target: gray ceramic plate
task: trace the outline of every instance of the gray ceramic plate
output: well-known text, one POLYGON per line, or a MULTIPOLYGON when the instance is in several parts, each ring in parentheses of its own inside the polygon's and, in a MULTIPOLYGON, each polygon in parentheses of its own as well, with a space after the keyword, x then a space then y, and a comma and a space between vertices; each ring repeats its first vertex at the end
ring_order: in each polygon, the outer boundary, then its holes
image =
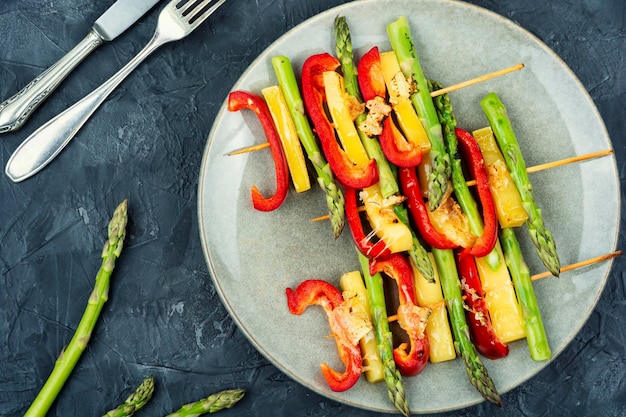
MULTIPOLYGON (((301 316, 292 316, 287 309, 284 289, 309 278, 321 278, 337 284, 342 273, 359 268, 349 232, 334 241, 329 225, 309 220, 326 213, 323 194, 317 189, 299 195, 292 190, 283 207, 272 213, 256 212, 251 206, 249 188, 255 183, 265 194, 274 192, 273 164, 268 151, 234 157, 225 156, 229 151, 264 141, 260 126, 251 112, 229 113, 223 106, 215 122, 205 150, 199 185, 199 219, 204 250, 213 280, 228 311, 255 347, 281 370, 310 389, 338 401, 367 409, 393 413, 384 385, 370 385, 363 379, 347 392, 339 394, 330 391, 320 373, 319 364, 324 361, 342 370, 333 340, 326 337, 329 332, 326 318, 320 308, 311 308, 301 316)), ((374 45, 387 51, 386 25, 402 14, 408 17, 426 75, 448 85, 522 62, 527 66, 524 70, 451 94, 459 125, 470 131, 488 124, 478 103, 488 91, 496 91, 507 107, 529 166, 612 147, 604 125, 586 91, 562 61, 535 37, 501 16, 464 3, 438 0, 366 0, 349 3, 314 17, 284 35, 257 58, 233 88, 259 92, 263 87, 276 83, 270 61, 274 55, 288 55, 298 71, 307 55, 333 51, 332 25, 336 15, 345 15, 350 25, 355 52, 358 56, 374 45)), ((563 266, 613 251, 616 245, 619 208, 618 181, 615 160, 612 156, 532 174, 537 199, 544 212, 546 224, 554 234, 563 266)), ((573 338, 589 316, 603 288, 610 269, 610 261, 562 275, 560 279, 544 279, 534 284, 553 352, 556 356, 573 338)), ((461 359, 429 366, 417 377, 404 379, 412 411, 435 412, 465 407, 482 400, 467 380, 461 359)), ((499 391, 504 393, 536 374, 545 364, 531 361, 525 341, 513 342, 508 358, 485 363, 499 391)), ((544 271, 523 229, 518 234, 532 274, 544 271)))

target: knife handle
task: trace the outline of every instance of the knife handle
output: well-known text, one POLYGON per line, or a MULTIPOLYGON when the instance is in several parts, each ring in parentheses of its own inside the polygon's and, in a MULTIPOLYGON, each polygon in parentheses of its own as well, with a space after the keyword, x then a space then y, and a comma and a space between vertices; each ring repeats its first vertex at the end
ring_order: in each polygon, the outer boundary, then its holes
POLYGON ((103 43, 103 39, 92 29, 83 40, 58 61, 33 80, 16 94, 0 104, 0 133, 12 131, 19 129, 35 110, 56 88, 78 64, 96 48, 103 43))

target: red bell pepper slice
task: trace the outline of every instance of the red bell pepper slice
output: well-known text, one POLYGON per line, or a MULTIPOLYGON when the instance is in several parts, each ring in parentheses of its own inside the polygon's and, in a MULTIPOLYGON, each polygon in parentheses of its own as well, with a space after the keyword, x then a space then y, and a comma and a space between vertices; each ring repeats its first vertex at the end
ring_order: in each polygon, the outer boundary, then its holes
POLYGON ((374 46, 361 57, 357 66, 357 77, 361 93, 363 98, 366 102, 373 99, 377 96, 384 98, 386 97, 386 86, 378 47, 374 46))
POLYGON ((335 340, 340 358, 346 368, 343 373, 337 372, 325 363, 320 364, 320 368, 330 388, 336 392, 346 391, 358 381, 362 370, 362 358, 358 340, 352 344, 343 334, 348 330, 337 316, 333 314, 334 310, 341 307, 344 300, 339 290, 331 284, 322 280, 306 280, 298 285, 295 291, 290 288, 286 289, 288 308, 292 314, 301 315, 309 305, 317 305, 323 308, 328 318, 331 331, 335 340))
POLYGON ((306 59, 303 65, 301 77, 303 98, 307 113, 312 122, 323 149, 324 154, 334 174, 343 185, 357 189, 367 187, 374 184, 378 181, 378 171, 375 160, 371 159, 366 165, 357 165, 352 162, 345 151, 340 147, 335 135, 335 131, 325 111, 324 104, 326 100, 324 91, 323 72, 336 70, 340 64, 336 58, 327 53, 313 55, 306 59))
POLYGON ((485 293, 482 287, 475 261, 475 257, 464 255, 457 251, 456 256, 459 277, 464 295, 464 302, 466 306, 466 315, 470 328, 470 332, 471 338, 479 352, 486 357, 493 359, 497 359, 507 356, 509 352, 508 346, 499 340, 493 328, 484 297, 485 293))
POLYGON ((468 161, 469 169, 472 176, 476 181, 477 192, 482 208, 484 225, 482 234, 475 242, 471 248, 466 248, 461 255, 469 254, 478 258, 486 256, 493 250, 497 240, 497 233, 498 223, 495 205, 490 189, 488 178, 482 154, 476 141, 470 133, 460 128, 455 128, 455 133, 465 160, 468 161))
POLYGON ((422 160, 422 152, 419 147, 407 141, 395 124, 392 118, 387 117, 384 122, 382 133, 379 138, 379 141, 384 154, 390 162, 399 167, 414 167, 420 164, 422 160))
POLYGON ((245 91, 234 91, 229 94, 228 101, 228 110, 233 112, 245 109, 252 110, 258 117, 270 146, 271 151, 275 166, 276 178, 276 187, 275 194, 269 197, 265 198, 254 184, 251 188, 252 202, 255 209, 262 211, 271 211, 277 209, 284 201, 288 193, 289 187, 288 167, 283 152, 281 143, 268 107, 264 100, 258 95, 245 91))
POLYGON ((370 259, 387 256, 391 253, 384 241, 380 240, 375 243, 372 243, 369 237, 365 234, 357 204, 357 190, 350 187, 345 187, 344 189, 345 209, 346 219, 354 241, 357 247, 361 253, 370 259))
POLYGON ((406 376, 414 376, 421 372, 425 367, 429 359, 430 347, 425 331, 430 309, 417 306, 415 291, 413 281, 413 271, 407 257, 399 253, 395 253, 382 260, 374 260, 370 262, 370 274, 375 274, 382 271, 396 282, 399 295, 398 322, 401 328, 406 331, 409 337, 410 347, 407 353, 407 343, 400 344, 393 352, 396 364, 401 373, 406 376))
POLYGON ((407 205, 411 214, 414 223, 423 239, 432 247, 439 249, 453 249, 457 247, 455 243, 451 241, 443 234, 438 232, 433 226, 428 215, 427 209, 422 196, 419 182, 414 168, 402 167, 398 170, 399 181, 403 194, 407 199, 407 205))

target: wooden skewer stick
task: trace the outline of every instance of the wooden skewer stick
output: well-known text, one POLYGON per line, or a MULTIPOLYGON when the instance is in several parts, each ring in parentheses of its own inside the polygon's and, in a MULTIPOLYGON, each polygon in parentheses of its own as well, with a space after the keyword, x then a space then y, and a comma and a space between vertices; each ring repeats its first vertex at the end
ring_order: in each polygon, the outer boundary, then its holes
MULTIPOLYGON (((465 81, 431 92, 431 97, 435 97, 446 93, 454 91, 476 84, 516 71, 520 70, 524 68, 524 64, 521 63, 516 65, 496 71, 465 81)), ((264 149, 269 147, 269 143, 265 142, 260 144, 234 151, 227 154, 228 156, 232 156, 256 151, 264 149)))
POLYGON ((524 64, 521 63, 516 65, 503 69, 486 74, 472 79, 437 90, 430 93, 431 97, 435 97, 447 93, 476 84, 501 76, 512 72, 520 70, 524 68, 524 64))
MULTIPOLYGON (((560 269, 561 272, 564 272, 587 266, 620 256, 621 256, 623 252, 622 250, 618 250, 613 252, 572 264, 565 266, 560 269)), ((547 272, 536 274, 531 276, 531 280, 534 281, 552 276, 551 272, 547 272)), ((397 321, 398 318, 397 315, 391 315, 387 317, 389 322, 397 321)))
MULTIPOLYGON (((534 166, 528 167, 527 170, 528 173, 532 173, 552 168, 569 164, 593 159, 613 154, 613 149, 608 149, 577 156, 576 156, 542 164, 534 166)), ((476 185, 476 180, 471 180, 466 182, 468 186, 472 186, 476 185)))
POLYGON ((259 144, 233 151, 227 154, 227 156, 232 156, 236 155, 243 154, 260 150, 267 148, 271 147, 270 146, 269 142, 265 142, 260 144, 259 144))
MULTIPOLYGON (((613 252, 593 258, 572 264, 565 266, 560 269, 561 272, 564 272, 586 266, 616 257, 621 256, 623 250, 618 250, 613 252)), ((552 274, 546 271, 546 272, 533 275, 531 278, 533 281, 552 276, 552 274)))

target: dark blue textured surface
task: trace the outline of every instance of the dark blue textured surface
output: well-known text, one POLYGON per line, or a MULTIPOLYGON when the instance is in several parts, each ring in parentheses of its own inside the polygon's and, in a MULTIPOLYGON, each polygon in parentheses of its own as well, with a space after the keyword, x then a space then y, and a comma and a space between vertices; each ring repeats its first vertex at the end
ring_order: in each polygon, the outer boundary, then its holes
MULTIPOLYGON (((51 410, 49 416, 99 416, 122 401, 144 376, 152 373, 159 384, 153 400, 139 415, 162 416, 183 404, 227 387, 246 387, 248 394, 237 407, 220 415, 229 416, 377 416, 330 401, 288 379, 256 352, 231 320, 215 292, 204 261, 197 228, 196 189, 201 156, 212 121, 232 85, 254 58, 278 36, 307 18, 345 1, 337 0, 230 0, 202 27, 184 41, 163 47, 118 88, 71 144, 50 166, 33 178, 17 185, 0 175, 0 416, 22 416, 49 373, 55 358, 74 332, 92 287, 108 218, 118 201, 129 197, 131 220, 126 248, 114 275, 110 297, 89 346, 51 410)), ((616 259, 606 287, 587 324, 563 353, 538 375, 505 395, 502 410, 485 403, 441 416, 626 416, 626 291, 623 270, 626 260, 616 259)), ((525 0, 476 0, 469 2, 500 13, 535 34, 565 60, 590 93, 604 119, 614 145, 622 185, 625 180, 626 45, 625 6, 623 0, 525 0)), ((0 4, 0 100, 9 97, 75 45, 111 1, 63 0, 3 0, 0 4)), ((3 166, 20 141, 40 125, 96 87, 130 59, 150 39, 159 7, 114 42, 100 47, 61 86, 20 131, 0 136, 0 160, 3 166)), ((623 246, 623 225, 618 247, 623 246)))

